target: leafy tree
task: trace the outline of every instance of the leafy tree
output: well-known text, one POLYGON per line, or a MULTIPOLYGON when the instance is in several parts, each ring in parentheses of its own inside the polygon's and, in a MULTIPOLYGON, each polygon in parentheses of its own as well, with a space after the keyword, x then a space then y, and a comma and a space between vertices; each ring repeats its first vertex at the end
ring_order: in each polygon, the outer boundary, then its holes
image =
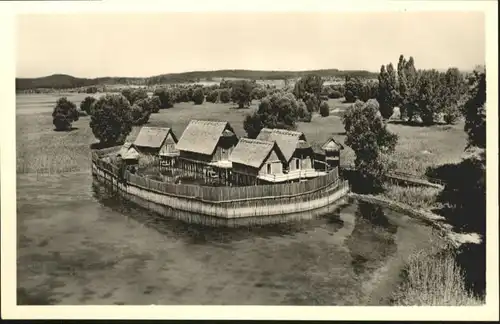
POLYGON ((413 57, 410 57, 408 61, 407 61, 402 54, 399 59, 397 70, 398 72, 398 103, 400 110, 400 117, 403 121, 406 117, 410 121, 411 121, 416 112, 416 101, 413 99, 416 98, 417 90, 417 86, 419 75, 416 69, 413 57))
POLYGON ((149 120, 151 113, 147 108, 136 103, 131 108, 132 124, 135 125, 141 125, 146 124, 149 120))
POLYGON ((357 173, 359 177, 353 185, 358 191, 365 192, 376 192, 382 190, 383 178, 388 168, 386 156, 394 151, 398 136, 388 131, 379 110, 379 105, 376 100, 372 99, 365 103, 358 101, 349 108, 343 118, 344 127, 346 131, 346 144, 353 149, 356 155, 355 166, 357 173))
POLYGON ((208 93, 207 93, 206 97, 206 101, 209 102, 216 103, 218 99, 219 94, 218 90, 213 90, 208 93))
POLYGON ((429 175, 436 178, 444 179, 445 187, 439 195, 437 201, 443 205, 442 213, 456 230, 461 231, 479 233, 482 237, 482 242, 478 244, 470 244, 462 245, 457 256, 457 260, 464 271, 467 286, 472 289, 479 295, 483 295, 486 283, 486 246, 485 242, 486 228, 486 114, 485 108, 486 98, 486 78, 485 71, 475 71, 468 80, 470 87, 467 100, 462 109, 465 119, 464 130, 468 136, 466 150, 469 155, 457 164, 446 164, 427 171, 429 175))
POLYGON ((245 117, 244 124, 244 128, 249 138, 255 138, 262 128, 295 129, 298 116, 298 104, 293 94, 287 93, 281 94, 277 93, 264 98, 260 103, 257 111, 252 114, 245 117))
POLYGON ((171 89, 159 88, 154 91, 154 96, 158 96, 159 98, 161 103, 160 108, 163 109, 172 108, 174 104, 175 100, 174 92, 171 89))
POLYGON ((314 112, 315 112, 319 110, 319 106, 321 101, 314 95, 310 93, 306 93, 304 98, 302 99, 304 102, 308 111, 312 114, 314 112))
POLYGON ((469 91, 469 98, 462 109, 465 119, 465 124, 464 129, 468 136, 468 147, 474 146, 484 150, 486 147, 486 71, 474 71, 473 75, 469 79, 469 83, 471 87, 469 91))
POLYGON ((231 93, 230 89, 224 88, 223 87, 220 91, 219 96, 220 101, 223 103, 229 103, 231 100, 231 93))
POLYGON ((306 104, 301 100, 298 101, 297 110, 297 121, 306 122, 311 122, 312 118, 312 114, 307 108, 306 104))
POLYGON ((392 116, 394 108, 398 103, 398 98, 396 76, 394 69, 391 63, 386 66, 382 65, 380 71, 378 78, 378 92, 376 98, 380 105, 380 110, 383 118, 389 118, 392 116))
POLYGON ((86 88, 86 93, 91 94, 97 93, 98 91, 97 87, 96 86, 93 86, 86 88))
POLYGON ((139 88, 135 89, 133 89, 130 93, 130 97, 127 97, 131 105, 135 104, 138 100, 145 99, 149 98, 148 97, 148 95, 145 89, 139 88))
POLYGON ((360 100, 367 102, 369 99, 373 99, 377 98, 379 87, 379 86, 378 82, 370 80, 369 80, 365 82, 364 82, 360 92, 358 96, 360 100))
POLYGON ((194 87, 189 87, 187 90, 187 94, 188 102, 191 101, 193 101, 194 89, 194 87))
POLYGON ((323 101, 320 106, 320 113, 322 117, 326 117, 329 116, 330 112, 330 109, 328 103, 325 101, 323 101))
POLYGON ((360 98, 359 97, 359 96, 362 91, 363 87, 363 82, 358 78, 352 78, 348 76, 347 78, 346 76, 345 89, 345 93, 344 95, 347 103, 353 103, 360 98))
POLYGON ((317 75, 311 74, 303 77, 296 83, 294 88, 293 93, 298 100, 302 99, 308 107, 308 111, 318 111, 321 99, 320 99, 323 88, 323 81, 321 77, 317 75))
POLYGON ((232 83, 231 93, 232 101, 236 103, 237 103, 239 108, 242 108, 249 105, 251 101, 251 95, 253 88, 252 84, 245 80, 241 80, 243 81, 236 81, 232 83))
POLYGON ((184 102, 188 102, 190 101, 190 97, 189 94, 188 89, 184 88, 182 88, 178 90, 178 95, 177 93, 175 102, 179 103, 184 102))
POLYGON ((159 97, 155 95, 148 99, 149 102, 148 103, 151 113, 158 113, 160 109, 161 105, 161 101, 159 97))
POLYGON ((87 115, 92 115, 93 111, 93 106, 97 99, 91 96, 88 96, 84 98, 84 99, 80 104, 80 110, 85 111, 87 115))
POLYGON ((442 98, 440 95, 442 92, 441 88, 443 85, 441 76, 438 71, 433 69, 434 70, 424 70, 420 72, 417 88, 417 93, 412 99, 416 101, 411 106, 416 108, 418 114, 425 125, 432 125, 438 115, 442 110, 443 106, 442 98))
POLYGON ((202 88, 198 88, 194 90, 193 95, 193 100, 195 105, 201 105, 203 102, 205 98, 204 93, 202 88))
POLYGON ((129 102, 130 104, 132 100, 132 93, 133 89, 131 88, 126 88, 122 90, 121 93, 129 102))
POLYGON ((268 95, 268 93, 266 89, 260 86, 259 87, 255 87, 252 91, 251 98, 252 96, 252 99, 260 100, 268 95))
POLYGON ((145 99, 140 99, 136 101, 134 105, 132 105, 132 109, 133 119, 135 121, 134 125, 140 125, 144 124, 148 122, 153 108, 151 104, 151 100, 149 97, 145 99))
POLYGON ((91 116, 90 125, 94 135, 101 143, 107 146, 122 143, 125 139, 132 129, 132 124, 133 120, 129 101, 122 95, 116 95, 108 94, 98 99, 94 106, 94 114, 91 116))
POLYGON ((52 114, 53 120, 53 124, 57 131, 71 130, 72 122, 79 120, 79 114, 75 104, 67 99, 66 97, 63 97, 58 99, 58 100, 52 114))
POLYGON ((328 98, 333 99, 337 99, 342 97, 344 95, 341 92, 330 87, 327 94, 328 98))

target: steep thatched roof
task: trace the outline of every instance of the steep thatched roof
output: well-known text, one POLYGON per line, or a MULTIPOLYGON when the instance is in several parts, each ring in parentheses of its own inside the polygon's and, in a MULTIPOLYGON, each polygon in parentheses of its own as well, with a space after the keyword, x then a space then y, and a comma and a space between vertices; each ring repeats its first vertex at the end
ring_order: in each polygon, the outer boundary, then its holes
POLYGON ((127 142, 123 144, 119 151, 117 155, 119 155, 123 157, 128 151, 131 148, 132 144, 133 143, 127 142))
POLYGON ((282 152, 287 162, 291 159, 299 143, 299 140, 303 140, 306 141, 305 136, 302 132, 286 130, 282 129, 275 129, 263 128, 257 137, 257 139, 267 141, 275 141, 282 152))
POLYGON ((271 141, 264 141, 255 139, 241 138, 236 146, 233 150, 231 154, 229 159, 232 163, 236 163, 253 167, 254 168, 260 168, 269 156, 274 149, 278 156, 282 161, 286 161, 281 151, 275 142, 271 141))
POLYGON ((337 141, 332 137, 330 137, 323 145, 321 148, 321 150, 326 151, 339 151, 343 149, 344 149, 344 147, 341 143, 337 141))
POLYGON ((225 130, 230 130, 234 135, 234 131, 227 121, 215 121, 195 120, 191 120, 182 135, 177 144, 177 149, 180 151, 186 151, 208 155, 212 154, 221 136, 228 135, 228 132, 224 133, 225 130))
POLYGON ((160 148, 164 142, 170 132, 175 142, 177 140, 171 129, 172 128, 150 127, 142 127, 135 141, 134 140, 134 145, 139 148, 143 147, 146 148, 160 148))
POLYGON ((129 150, 121 157, 125 160, 138 160, 140 157, 140 155, 134 147, 135 146, 131 146, 129 150))

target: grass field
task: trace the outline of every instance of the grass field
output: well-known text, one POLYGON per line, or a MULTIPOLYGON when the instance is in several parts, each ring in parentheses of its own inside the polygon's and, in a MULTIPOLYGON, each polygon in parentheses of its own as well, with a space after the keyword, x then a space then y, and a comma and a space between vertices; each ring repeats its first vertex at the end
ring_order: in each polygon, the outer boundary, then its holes
MULTIPOLYGON (((18 103, 17 124, 17 171, 22 173, 33 172, 51 173, 69 171, 87 170, 89 166, 89 144, 96 141, 88 124, 90 117, 83 117, 73 124, 75 130, 68 132, 54 132, 52 122, 51 107, 58 97, 51 95, 34 95, 18 95, 18 102, 26 103, 31 111, 27 114, 25 109, 20 109, 18 103), (40 109, 35 109, 36 101, 40 102, 40 109)), ((388 125, 389 130, 399 135, 399 141, 393 157, 398 170, 423 176, 427 167, 459 161, 465 148, 466 138, 462 122, 452 126, 437 125, 429 127, 410 126, 392 123, 388 125)), ((254 101, 248 109, 237 109, 233 104, 207 103, 195 106, 191 103, 180 103, 171 108, 152 115, 148 125, 153 126, 169 126, 179 138, 191 119, 207 119, 228 121, 240 137, 246 135, 243 126, 244 117, 258 108, 258 101, 254 101)), ((331 115, 325 118, 315 113, 310 123, 298 122, 298 130, 304 132, 307 139, 313 147, 319 147, 332 135, 343 143, 345 138, 343 125, 340 116, 350 106, 339 99, 329 99, 331 115)), ((341 164, 349 164, 354 162, 354 152, 346 146, 341 157, 341 164)), ((135 127, 129 136, 129 140, 135 139, 140 127, 135 127)), ((77 105, 86 95, 78 93, 73 100, 77 105)))

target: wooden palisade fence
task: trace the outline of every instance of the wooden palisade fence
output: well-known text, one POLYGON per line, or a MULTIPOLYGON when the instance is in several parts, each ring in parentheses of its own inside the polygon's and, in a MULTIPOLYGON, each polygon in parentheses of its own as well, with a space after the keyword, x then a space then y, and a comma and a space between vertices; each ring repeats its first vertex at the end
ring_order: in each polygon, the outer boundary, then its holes
POLYGON ((174 214, 177 212, 170 210, 166 213, 165 208, 172 208, 178 211, 191 214, 188 219, 197 218, 193 215, 202 215, 226 219, 245 218, 255 216, 267 216, 292 214, 304 212, 324 207, 333 203, 346 195, 349 191, 348 183, 340 178, 337 170, 331 172, 326 175, 302 182, 294 183, 263 185, 240 187, 216 187, 181 184, 166 183, 143 177, 125 171, 121 182, 118 167, 101 159, 102 154, 92 152, 92 172, 102 182, 107 182, 131 200, 139 204, 164 214, 174 214))

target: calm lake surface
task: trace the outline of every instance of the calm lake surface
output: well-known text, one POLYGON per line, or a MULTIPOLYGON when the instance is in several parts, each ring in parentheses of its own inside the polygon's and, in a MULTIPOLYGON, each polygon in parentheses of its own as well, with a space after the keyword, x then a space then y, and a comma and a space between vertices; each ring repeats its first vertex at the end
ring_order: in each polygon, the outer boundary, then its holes
POLYGON ((387 304, 396 284, 405 259, 413 249, 428 247, 432 234, 431 229, 406 216, 370 205, 353 202, 328 215, 304 222, 255 228, 222 229, 191 225, 157 216, 119 201, 94 185, 90 171, 53 176, 17 175, 18 278, 18 304, 162 304, 333 305, 368 305, 387 304))

